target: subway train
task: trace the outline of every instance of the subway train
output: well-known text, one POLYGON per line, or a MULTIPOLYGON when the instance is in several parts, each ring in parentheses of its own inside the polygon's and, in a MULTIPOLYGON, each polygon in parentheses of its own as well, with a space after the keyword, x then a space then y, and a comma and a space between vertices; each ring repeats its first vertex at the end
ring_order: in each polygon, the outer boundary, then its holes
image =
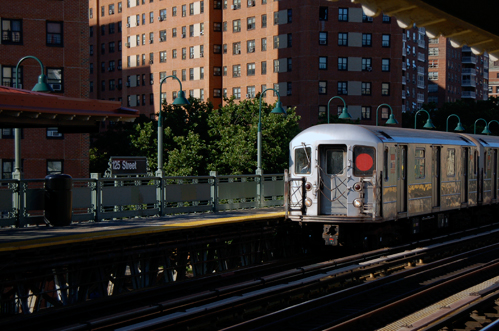
POLYGON ((462 222, 459 216, 476 217, 476 210, 481 210, 484 206, 498 204, 498 159, 499 137, 461 133, 444 132, 393 127, 343 124, 325 124, 307 128, 290 141, 290 166, 285 175, 285 209, 287 218, 298 223, 315 238, 324 240, 326 245, 343 246, 368 242, 375 247, 404 235, 420 235, 425 231, 442 231, 458 222, 462 222))

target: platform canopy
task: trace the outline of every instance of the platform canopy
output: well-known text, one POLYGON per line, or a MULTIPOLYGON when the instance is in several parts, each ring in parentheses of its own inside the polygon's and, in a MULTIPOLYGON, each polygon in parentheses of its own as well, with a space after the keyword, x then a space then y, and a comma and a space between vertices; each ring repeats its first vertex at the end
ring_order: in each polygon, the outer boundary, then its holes
POLYGON ((492 61, 497 61, 499 57, 499 24, 497 24, 497 15, 499 11, 499 2, 487 0, 478 0, 468 3, 462 3, 446 0, 352 0, 353 3, 361 4, 366 15, 373 17, 382 14, 395 17, 400 27, 404 28, 411 27, 414 23, 418 27, 425 28, 429 38, 435 38, 442 36, 449 38, 454 47, 469 46, 474 54, 481 54, 487 51, 492 61))
POLYGON ((133 122, 139 115, 139 111, 134 109, 122 107, 121 102, 74 98, 65 97, 55 94, 48 94, 13 88, 0 86, 0 127, 7 128, 30 128, 57 127, 60 132, 87 132, 95 130, 99 122, 107 120, 112 121, 116 121, 133 122))

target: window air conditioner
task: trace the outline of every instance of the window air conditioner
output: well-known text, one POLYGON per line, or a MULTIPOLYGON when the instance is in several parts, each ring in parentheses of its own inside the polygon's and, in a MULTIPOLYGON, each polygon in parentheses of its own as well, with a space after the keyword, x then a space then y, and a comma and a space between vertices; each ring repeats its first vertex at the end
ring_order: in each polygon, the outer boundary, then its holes
POLYGON ((231 5, 231 9, 234 10, 236 9, 236 6, 235 5, 231 5))
POLYGON ((130 24, 126 24, 126 27, 129 28, 130 28, 130 24))
POLYGON ((130 43, 125 43, 125 47, 130 48, 130 43))
POLYGON ((130 82, 126 82, 126 87, 130 87, 130 82))
POLYGON ((186 34, 182 34, 182 38, 186 38, 186 34))
POLYGON ((370 72, 372 71, 372 67, 368 66, 367 68, 366 66, 366 70, 370 72))
POLYGON ((153 39, 150 39, 150 44, 152 44, 153 43, 153 39))

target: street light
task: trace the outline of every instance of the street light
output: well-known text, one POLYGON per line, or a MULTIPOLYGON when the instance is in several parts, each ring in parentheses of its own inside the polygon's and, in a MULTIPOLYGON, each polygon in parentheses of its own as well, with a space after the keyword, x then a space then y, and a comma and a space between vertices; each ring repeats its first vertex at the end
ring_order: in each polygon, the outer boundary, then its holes
POLYGON ((476 134, 476 124, 479 120, 483 120, 485 123, 485 127, 483 131, 480 133, 484 134, 488 134, 487 135, 491 133, 489 129, 488 130, 488 125, 486 120, 482 118, 480 118, 476 120, 474 124, 474 134, 476 134))
POLYGON ((158 119, 158 143, 157 141, 158 147, 158 168, 156 174, 159 177, 163 177, 163 152, 164 146, 163 137, 164 133, 163 124, 162 98, 161 100, 162 92, 162 85, 166 80, 168 78, 173 78, 177 80, 180 85, 180 91, 175 99, 172 104, 180 106, 190 105, 189 101, 185 98, 185 94, 182 90, 182 85, 180 80, 175 76, 171 75, 161 79, 160 84, 160 107, 158 119))
POLYGON ((342 100, 344 105, 344 106, 341 113, 338 118, 341 119, 350 119, 351 117, 352 116, 348 113, 344 99, 338 96, 334 96, 328 101, 327 110, 327 121, 328 125, 330 123, 330 119, 329 115, 330 113, 329 111, 330 107, 330 103, 333 99, 338 98, 342 100))
MULTIPOLYGON (((22 62, 27 59, 35 59, 40 65, 41 69, 41 73, 38 78, 38 83, 33 87, 32 91, 39 92, 54 92, 50 85, 49 86, 47 77, 44 73, 44 67, 41 61, 37 57, 33 56, 25 56, 19 60, 16 66, 15 71, 15 88, 18 88, 18 82, 19 78, 18 75, 19 67, 22 62)), ((15 128, 15 135, 14 139, 15 147, 15 156, 14 173, 14 177, 20 179, 21 177, 21 128, 15 128)))
POLYGON ((414 127, 416 130, 417 120, 417 116, 419 112, 423 111, 427 113, 428 117, 426 124, 425 123, 424 128, 429 129, 434 129, 435 127, 432 122, 430 116, 429 112, 424 109, 421 109, 417 111, 415 115, 415 120, 414 127))
POLYGON ((262 97, 265 93, 268 90, 272 90, 277 94, 278 98, 278 100, 274 109, 270 112, 274 114, 279 114, 286 115, 286 111, 282 108, 282 105, 280 101, 280 95, 278 91, 274 89, 270 88, 267 88, 261 92, 259 100, 259 120, 258 124, 257 147, 257 167, 256 174, 258 175, 262 175, 261 162, 261 147, 262 143, 261 132, 261 121, 262 101, 262 97))
POLYGON ((394 125, 399 123, 398 122, 394 117, 393 112, 393 110, 390 105, 386 104, 381 104, 377 107, 376 112, 376 126, 378 126, 378 111, 381 106, 388 106, 389 110, 390 108, 391 113, 388 120, 387 120, 386 124, 390 125, 394 125))
POLYGON ((495 122, 499 124, 499 121, 495 120, 491 120, 490 122, 489 120, 488 127, 490 127, 490 124, 493 122, 495 122))
POLYGON ((452 114, 448 116, 446 122, 446 132, 448 132, 448 122, 449 118, 454 116, 458 118, 459 121, 454 131, 463 132, 465 131, 464 127, 461 124, 461 122, 459 116, 455 114, 452 114))

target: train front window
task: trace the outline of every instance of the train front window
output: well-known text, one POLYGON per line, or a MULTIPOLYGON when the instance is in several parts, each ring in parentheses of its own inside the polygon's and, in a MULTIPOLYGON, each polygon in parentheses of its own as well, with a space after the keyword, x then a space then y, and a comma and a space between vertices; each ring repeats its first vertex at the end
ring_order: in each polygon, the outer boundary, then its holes
POLYGON ((310 174, 311 168, 311 150, 310 146, 305 148, 297 148, 295 151, 295 173, 298 174, 310 174))
POLYGON ((373 147, 361 146, 355 146, 353 156, 355 165, 354 168, 354 176, 361 177, 372 177, 375 167, 375 150, 373 147))
POLYGON ((344 151, 342 150, 327 150, 327 174, 329 174, 334 175, 343 173, 344 165, 344 157, 343 159, 344 151))

